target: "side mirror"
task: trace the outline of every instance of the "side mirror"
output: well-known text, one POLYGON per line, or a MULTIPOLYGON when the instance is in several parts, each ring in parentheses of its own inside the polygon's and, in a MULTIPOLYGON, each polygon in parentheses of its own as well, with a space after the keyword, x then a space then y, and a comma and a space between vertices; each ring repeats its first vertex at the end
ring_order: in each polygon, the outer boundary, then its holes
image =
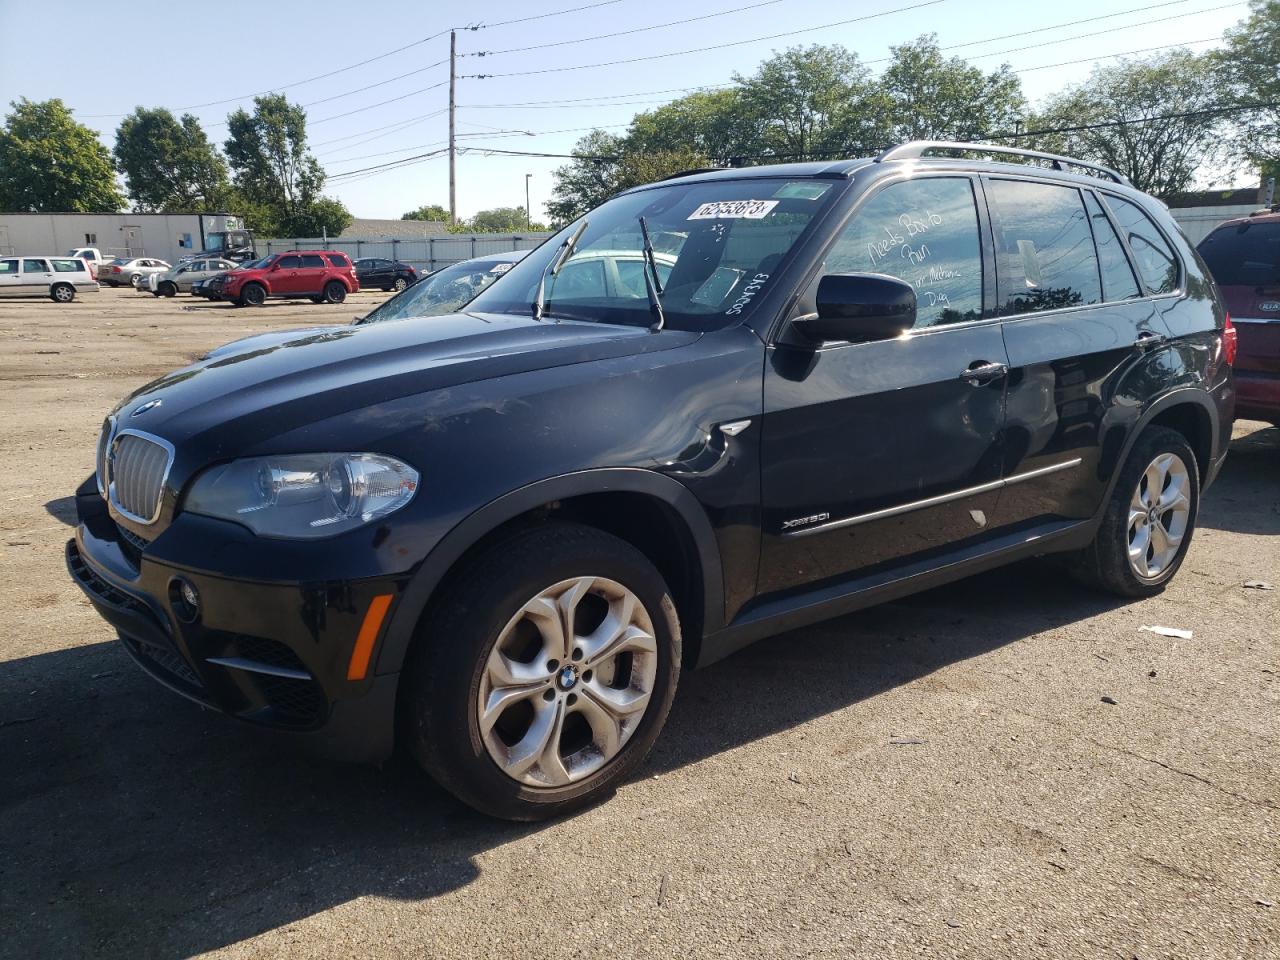
POLYGON ((819 282, 816 298, 817 314, 795 319, 792 324, 809 340, 816 343, 832 341, 865 341, 891 339, 910 329, 915 324, 917 304, 914 288, 904 281, 886 275, 863 273, 827 274, 819 282))

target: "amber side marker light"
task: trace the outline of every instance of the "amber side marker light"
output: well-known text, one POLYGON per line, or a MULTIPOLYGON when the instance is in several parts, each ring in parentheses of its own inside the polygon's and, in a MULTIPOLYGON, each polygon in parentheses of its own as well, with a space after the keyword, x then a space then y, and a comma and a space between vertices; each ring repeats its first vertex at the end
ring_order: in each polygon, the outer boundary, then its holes
POLYGON ((374 645, 394 595, 386 594, 375 596, 371 601, 358 634, 348 667, 347 676, 348 681, 363 680, 366 676, 374 645))

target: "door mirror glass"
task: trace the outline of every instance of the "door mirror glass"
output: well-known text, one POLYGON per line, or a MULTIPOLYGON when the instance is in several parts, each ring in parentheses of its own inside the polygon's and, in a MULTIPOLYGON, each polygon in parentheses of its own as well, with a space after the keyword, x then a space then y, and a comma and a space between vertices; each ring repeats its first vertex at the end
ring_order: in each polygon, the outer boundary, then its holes
POLYGON ((884 340, 901 335, 915 324, 917 305, 915 291, 909 283, 887 275, 863 273, 828 274, 820 280, 817 291, 817 313, 794 321, 795 326, 811 342, 884 340))

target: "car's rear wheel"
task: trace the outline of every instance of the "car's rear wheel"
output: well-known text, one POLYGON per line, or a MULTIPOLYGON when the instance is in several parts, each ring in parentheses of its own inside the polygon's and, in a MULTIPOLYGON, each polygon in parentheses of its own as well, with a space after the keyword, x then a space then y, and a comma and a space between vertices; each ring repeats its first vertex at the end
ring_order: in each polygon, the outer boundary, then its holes
POLYGON ((407 279, 403 277, 397 277, 392 286, 393 290, 398 293, 406 289, 409 285, 407 279))
POLYGON ((406 669, 403 722, 410 749, 428 772, 463 801, 490 815, 515 820, 541 820, 584 806, 607 794, 643 761, 665 722, 675 691, 681 661, 681 640, 675 607, 661 575, 637 549, 610 535, 588 527, 555 523, 526 530, 490 547, 450 584, 444 603, 429 615, 406 669))
POLYGON ((164 281, 159 285, 158 292, 159 293, 166 297, 172 297, 176 295, 178 291, 178 289, 172 281, 164 281))
POLYGON ((243 286, 238 302, 241 305, 252 306, 257 307, 262 305, 266 299, 266 289, 260 284, 254 283, 250 283, 243 286))
POLYGON ((340 304, 345 301, 347 293, 346 287, 340 282, 336 281, 330 281, 324 288, 323 297, 326 303, 335 304, 340 304))
POLYGON ((1124 597, 1144 597, 1160 593, 1177 572, 1190 545, 1198 512, 1200 487, 1196 455, 1182 433, 1155 425, 1144 430, 1135 443, 1120 472, 1095 539, 1091 545, 1074 558, 1073 571, 1085 582, 1124 597))
POLYGON ((68 303, 73 301, 75 297, 75 291, 73 285, 66 283, 59 283, 53 285, 50 292, 50 296, 53 301, 61 303, 68 303))

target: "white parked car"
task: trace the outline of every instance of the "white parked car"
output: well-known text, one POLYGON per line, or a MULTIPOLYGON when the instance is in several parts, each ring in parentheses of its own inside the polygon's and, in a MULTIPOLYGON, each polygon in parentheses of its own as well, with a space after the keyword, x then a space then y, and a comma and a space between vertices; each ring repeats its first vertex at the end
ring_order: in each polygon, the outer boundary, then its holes
POLYGON ((235 269, 238 265, 230 261, 217 258, 205 259, 201 258, 183 263, 167 271, 147 274, 145 278, 146 288, 156 296, 175 296, 179 291, 190 292, 193 284, 222 272, 235 269))
POLYGON ((0 258, 0 297, 47 296, 59 303, 70 303, 78 292, 96 292, 100 289, 90 272, 88 264, 80 258, 37 256, 0 258))
POLYGON ((128 284, 136 285, 136 280, 152 273, 159 273, 172 269, 167 262, 152 258, 138 258, 118 257, 99 267, 98 274, 99 281, 113 287, 128 284))

